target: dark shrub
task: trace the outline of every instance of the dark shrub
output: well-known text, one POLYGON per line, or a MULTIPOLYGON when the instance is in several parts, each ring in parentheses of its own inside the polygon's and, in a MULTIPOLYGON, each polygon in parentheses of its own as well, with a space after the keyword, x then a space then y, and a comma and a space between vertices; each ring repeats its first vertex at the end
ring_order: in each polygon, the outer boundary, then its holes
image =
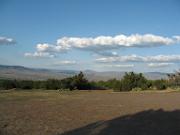
POLYGON ((137 87, 142 89, 143 90, 147 89, 148 87, 149 89, 149 85, 151 84, 149 84, 147 79, 141 74, 143 73, 136 74, 133 72, 129 72, 131 73, 125 73, 125 74, 122 80, 121 79, 120 87, 120 91, 129 91, 133 89, 133 88, 137 88, 137 87))
POLYGON ((153 84, 154 87, 158 90, 163 90, 167 88, 167 81, 165 80, 155 80, 153 84))

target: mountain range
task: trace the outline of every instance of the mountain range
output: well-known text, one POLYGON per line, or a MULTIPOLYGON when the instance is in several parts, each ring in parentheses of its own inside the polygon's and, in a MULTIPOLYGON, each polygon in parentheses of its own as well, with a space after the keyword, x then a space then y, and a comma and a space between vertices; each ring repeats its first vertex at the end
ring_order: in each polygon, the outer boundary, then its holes
MULTIPOLYGON (((31 68, 20 66, 14 66, 0 65, 0 78, 3 79, 12 79, 31 80, 37 80, 56 79, 61 79, 72 76, 79 73, 79 71, 73 70, 63 70, 45 69, 31 68)), ((121 79, 124 76, 125 72, 111 71, 107 71, 99 72, 91 70, 84 70, 83 73, 84 73, 86 78, 91 81, 98 81, 102 80, 104 81, 115 78, 117 79, 121 79)), ((167 73, 157 72, 145 72, 144 75, 147 79, 155 80, 158 79, 167 79, 167 73)))

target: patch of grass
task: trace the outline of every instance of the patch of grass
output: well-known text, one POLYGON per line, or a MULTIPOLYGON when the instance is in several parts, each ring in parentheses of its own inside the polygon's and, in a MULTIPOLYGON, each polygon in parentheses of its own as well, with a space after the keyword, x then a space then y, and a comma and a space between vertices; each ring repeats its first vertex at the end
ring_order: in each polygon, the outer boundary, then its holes
POLYGON ((82 93, 83 92, 77 91, 79 90, 72 91, 62 90, 64 91, 52 90, 34 90, 36 89, 30 90, 24 90, 18 89, 20 90, 1 90, 0 93, 0 102, 4 102, 9 101, 19 102, 20 100, 20 102, 30 100, 55 100, 61 98, 66 98, 67 96, 74 95, 78 95, 82 93))
POLYGON ((60 134, 89 124, 98 121, 105 121, 117 117, 124 115, 135 113, 142 110, 164 108, 162 109, 171 110, 180 109, 180 93, 161 93, 149 91, 153 93, 145 93, 148 91, 136 92, 133 93, 129 92, 124 93, 122 92, 112 94, 112 90, 108 90, 104 91, 101 90, 97 91, 69 91, 47 90, 20 90, 16 91, 13 90, 9 91, 0 91, 0 130, 7 130, 9 135, 18 135, 22 134, 29 135, 39 135, 40 133, 44 135, 54 135, 58 133, 60 134))

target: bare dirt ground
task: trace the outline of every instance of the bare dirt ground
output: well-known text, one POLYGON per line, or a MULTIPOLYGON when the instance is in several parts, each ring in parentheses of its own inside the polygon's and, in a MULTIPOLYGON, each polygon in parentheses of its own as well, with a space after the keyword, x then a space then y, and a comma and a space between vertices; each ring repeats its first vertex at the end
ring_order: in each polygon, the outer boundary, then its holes
POLYGON ((0 135, 180 135, 180 92, 141 92, 119 93, 114 93, 111 91, 83 91, 69 92, 47 91, 0 91, 0 135))

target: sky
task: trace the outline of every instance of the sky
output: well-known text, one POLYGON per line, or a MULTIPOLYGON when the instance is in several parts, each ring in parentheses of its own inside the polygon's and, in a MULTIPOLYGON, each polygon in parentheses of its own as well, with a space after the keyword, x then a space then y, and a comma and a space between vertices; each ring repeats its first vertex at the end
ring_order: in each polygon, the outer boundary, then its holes
POLYGON ((40 68, 74 70, 118 71, 152 72, 172 72, 180 68, 180 0, 0 0, 0 65, 17 65, 36 68, 40 68))

